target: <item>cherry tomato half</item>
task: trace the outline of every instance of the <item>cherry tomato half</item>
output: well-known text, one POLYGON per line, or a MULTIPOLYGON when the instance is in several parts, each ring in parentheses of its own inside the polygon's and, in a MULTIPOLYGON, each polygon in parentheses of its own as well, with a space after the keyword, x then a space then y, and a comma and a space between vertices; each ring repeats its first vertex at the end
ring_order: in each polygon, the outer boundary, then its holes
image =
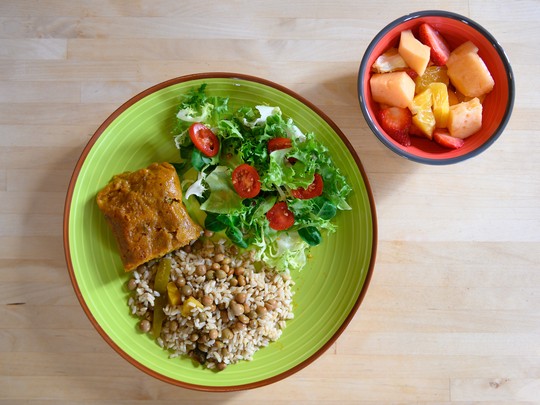
POLYGON ((268 152, 271 153, 274 151, 282 149, 290 148, 292 147, 292 143, 291 139, 287 138, 273 138, 268 141, 268 152))
POLYGON ((289 209, 286 202, 282 201, 275 204, 266 214, 270 227, 275 230, 285 230, 293 226, 295 218, 293 213, 289 209))
POLYGON ((192 141, 196 148, 208 157, 212 157, 218 154, 219 148, 219 141, 217 137, 210 128, 201 123, 193 123, 189 129, 189 134, 192 141))
POLYGON ((235 168, 232 174, 232 180, 233 186, 240 197, 245 198, 252 198, 258 195, 260 191, 261 187, 259 174, 255 168, 249 165, 244 163, 235 168))
MULTIPOLYGON (((277 150, 291 148, 292 146, 292 142, 290 138, 273 138, 268 141, 268 152, 271 153, 277 150)), ((296 158, 292 157, 286 159, 290 162, 288 163, 294 164, 297 160, 296 158)))
POLYGON ((323 181, 322 177, 316 172, 314 176, 314 181, 306 188, 301 187, 297 189, 291 191, 294 197, 300 199, 309 199, 320 196, 323 190, 323 181))

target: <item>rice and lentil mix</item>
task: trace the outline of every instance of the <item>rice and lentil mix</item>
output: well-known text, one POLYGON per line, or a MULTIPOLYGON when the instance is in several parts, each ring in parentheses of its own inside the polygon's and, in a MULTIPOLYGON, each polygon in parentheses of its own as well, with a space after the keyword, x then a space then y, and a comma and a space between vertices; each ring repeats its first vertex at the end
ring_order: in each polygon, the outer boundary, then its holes
POLYGON ((170 260, 171 266, 169 281, 179 298, 174 306, 170 300, 165 301, 161 315, 164 319, 156 341, 163 348, 170 351, 170 357, 186 355, 210 369, 221 370, 241 360, 251 360, 255 352, 280 337, 288 319, 293 319, 292 305, 293 283, 288 273, 280 273, 254 260, 254 251, 239 252, 237 248, 223 240, 215 242, 204 236, 192 244, 177 250, 158 260, 152 261, 134 270, 127 286, 131 292, 128 303, 132 313, 140 318, 139 326, 141 331, 151 333, 155 304, 161 294, 153 288, 160 260, 170 260))

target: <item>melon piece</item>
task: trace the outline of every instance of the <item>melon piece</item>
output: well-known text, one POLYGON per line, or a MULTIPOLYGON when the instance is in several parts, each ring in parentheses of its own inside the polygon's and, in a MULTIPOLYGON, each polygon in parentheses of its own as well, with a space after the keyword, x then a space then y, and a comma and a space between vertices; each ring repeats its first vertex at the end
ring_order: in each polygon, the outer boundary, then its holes
POLYGON ((471 52, 473 53, 477 53, 479 49, 478 48, 472 41, 467 41, 462 44, 453 50, 451 53, 457 56, 464 55, 471 52))
POLYGON ((480 129, 482 125, 482 105, 477 97, 473 99, 450 106, 448 117, 448 130, 452 136, 463 139, 472 135, 480 129))
POLYGON ((402 108, 408 107, 414 97, 415 89, 415 83, 406 72, 393 72, 389 73, 373 74, 370 80, 371 93, 374 101, 380 103, 402 108))
POLYGON ((490 92, 494 86, 494 80, 483 60, 478 54, 478 48, 472 42, 467 41, 452 52, 447 62, 448 74, 451 82, 457 90, 464 95, 472 98, 481 96, 490 92))
POLYGON ((413 69, 419 76, 423 76, 430 59, 430 47, 423 44, 417 39, 414 36, 411 30, 403 30, 400 35, 400 40, 398 49, 399 53, 405 61, 409 67, 413 69))

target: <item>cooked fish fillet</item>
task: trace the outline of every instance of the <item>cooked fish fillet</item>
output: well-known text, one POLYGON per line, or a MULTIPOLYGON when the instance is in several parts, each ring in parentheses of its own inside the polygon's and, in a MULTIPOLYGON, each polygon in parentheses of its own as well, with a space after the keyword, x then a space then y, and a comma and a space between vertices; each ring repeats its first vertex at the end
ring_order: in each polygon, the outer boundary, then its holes
POLYGON ((199 237, 203 229, 190 218, 182 201, 182 193, 178 176, 173 166, 166 163, 152 163, 149 167, 133 172, 127 172, 114 176, 108 184, 97 194, 97 203, 99 208, 103 213, 113 232, 117 242, 124 268, 128 272, 146 262, 159 257, 188 244, 199 237))

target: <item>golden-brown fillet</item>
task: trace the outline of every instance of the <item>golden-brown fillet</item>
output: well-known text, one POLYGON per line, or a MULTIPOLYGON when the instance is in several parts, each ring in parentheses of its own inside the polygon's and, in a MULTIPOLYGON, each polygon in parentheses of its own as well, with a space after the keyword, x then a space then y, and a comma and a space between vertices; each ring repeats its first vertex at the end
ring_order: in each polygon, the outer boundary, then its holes
POLYGON ((182 192, 177 174, 173 166, 166 163, 152 163, 149 167, 133 172, 127 172, 114 176, 106 187, 97 194, 97 205, 103 213, 113 232, 119 247, 121 259, 125 270, 130 271, 150 260, 161 257, 172 251, 188 244, 199 237, 202 231, 201 227, 190 218, 182 202, 182 192))

